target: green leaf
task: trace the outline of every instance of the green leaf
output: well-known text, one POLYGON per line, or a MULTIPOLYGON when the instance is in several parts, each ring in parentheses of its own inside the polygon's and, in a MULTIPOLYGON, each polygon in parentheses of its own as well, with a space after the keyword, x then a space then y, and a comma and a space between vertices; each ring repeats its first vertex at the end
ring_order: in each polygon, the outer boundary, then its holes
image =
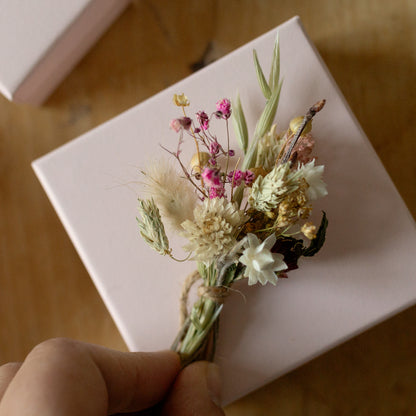
POLYGON ((282 84, 280 83, 277 89, 273 90, 272 94, 269 100, 268 100, 256 126, 255 137, 263 137, 265 133, 269 131, 273 123, 276 113, 279 101, 281 88, 282 84))
POLYGON ((225 273, 224 281, 223 285, 226 286, 227 286, 234 280, 236 271, 237 269, 237 265, 235 264, 231 264, 233 265, 229 266, 225 273))
POLYGON ((243 150, 244 154, 246 153, 248 144, 248 132, 247 125, 240 99, 238 92, 236 98, 232 104, 232 117, 234 130, 240 147, 243 150))
MULTIPOLYGON (((238 204, 236 205, 239 207, 240 207, 244 194, 244 184, 240 184, 235 190, 234 192, 232 201, 238 204)), ((244 170, 248 168, 246 166, 245 168, 243 163, 243 167, 244 170)))
POLYGON ((268 84, 271 91, 274 91, 279 88, 280 68, 280 51, 279 40, 279 36, 277 33, 273 52, 272 64, 269 76, 269 84, 268 84))
POLYGON ((245 156, 244 159, 242 166, 242 170, 246 170, 253 167, 256 161, 257 157, 257 153, 258 143, 260 138, 256 136, 255 136, 251 143, 245 156))
POLYGON ((266 80, 260 64, 258 58, 256 50, 253 50, 253 55, 255 68, 257 76, 258 81, 263 94, 267 100, 270 99, 271 95, 271 90, 266 80))
POLYGON ((326 234, 326 230, 328 225, 328 221, 326 215, 326 214, 323 210, 323 214, 320 226, 317 232, 316 238, 313 239, 310 244, 309 247, 304 250, 303 255, 304 256, 312 257, 313 256, 317 253, 319 252, 325 241, 326 234))
MULTIPOLYGON (((270 96, 256 126, 253 139, 247 151, 241 168, 244 170, 254 167, 256 161, 258 148, 258 143, 261 137, 263 137, 265 133, 269 131, 273 123, 276 113, 279 101, 282 82, 279 82, 280 72, 280 56, 279 39, 277 34, 274 48, 272 62, 268 86, 271 92, 270 96)), ((261 70, 260 65, 258 62, 256 52, 255 55, 255 61, 256 71, 261 70)), ((268 84, 265 80, 261 82, 263 72, 261 71, 259 78, 260 86, 268 84)))
POLYGON ((207 275, 207 268, 203 262, 197 262, 197 269, 202 279, 205 280, 207 275))

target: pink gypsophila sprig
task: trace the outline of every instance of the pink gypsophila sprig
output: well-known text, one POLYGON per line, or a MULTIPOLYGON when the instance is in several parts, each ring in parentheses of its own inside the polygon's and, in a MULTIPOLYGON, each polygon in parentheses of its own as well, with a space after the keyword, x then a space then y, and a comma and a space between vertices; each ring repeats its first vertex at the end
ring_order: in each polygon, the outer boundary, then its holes
POLYGON ((207 186, 217 188, 222 186, 220 173, 218 169, 215 169, 207 167, 202 171, 201 176, 207 186))
POLYGON ((216 107, 217 111, 216 114, 218 118, 222 118, 227 119, 231 116, 231 103, 229 99, 225 98, 223 98, 216 103, 216 107))
POLYGON ((202 130, 208 130, 209 126, 209 118, 208 114, 204 111, 199 111, 196 115, 198 121, 200 125, 202 130))

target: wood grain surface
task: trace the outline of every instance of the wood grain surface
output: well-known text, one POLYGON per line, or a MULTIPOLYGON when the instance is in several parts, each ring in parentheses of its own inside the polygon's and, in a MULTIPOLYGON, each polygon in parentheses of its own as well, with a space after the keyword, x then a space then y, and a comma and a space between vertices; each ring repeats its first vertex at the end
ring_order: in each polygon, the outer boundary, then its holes
MULTIPOLYGON (((229 52, 297 14, 301 16, 305 27, 327 64, 414 217, 416 213, 415 115, 416 103, 416 2, 412 0, 228 0, 137 1, 122 15, 42 107, 37 108, 11 103, 0 97, 0 362, 21 361, 34 345, 50 337, 65 336, 124 350, 125 345, 49 202, 30 167, 32 160, 65 143, 188 75, 196 68, 229 52)), ((227 415, 416 415, 416 308, 413 307, 226 408, 227 415)))

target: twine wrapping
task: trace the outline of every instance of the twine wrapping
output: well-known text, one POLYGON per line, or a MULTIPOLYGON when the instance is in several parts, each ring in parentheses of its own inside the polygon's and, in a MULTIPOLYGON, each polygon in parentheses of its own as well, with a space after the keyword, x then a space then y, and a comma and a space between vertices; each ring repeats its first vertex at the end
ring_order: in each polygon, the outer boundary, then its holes
MULTIPOLYGON (((183 284, 180 299, 180 320, 181 326, 184 324, 188 316, 188 303, 189 293, 191 289, 196 282, 202 278, 197 270, 188 275, 183 284)), ((199 297, 205 297, 220 305, 224 303, 225 299, 229 294, 228 288, 224 286, 210 286, 200 285, 198 289, 197 293, 199 297)))

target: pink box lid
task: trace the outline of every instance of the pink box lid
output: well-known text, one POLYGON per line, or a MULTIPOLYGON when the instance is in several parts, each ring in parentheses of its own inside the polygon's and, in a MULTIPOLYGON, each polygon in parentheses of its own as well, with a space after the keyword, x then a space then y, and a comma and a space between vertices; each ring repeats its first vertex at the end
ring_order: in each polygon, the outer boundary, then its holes
POLYGON ((116 17, 121 13, 131 0, 72 0, 68 1, 46 0, 22 0, 16 1, 0 0, 0 92, 10 100, 35 104, 39 104, 46 99, 56 86, 70 71, 83 56, 116 17))
MULTIPOLYGON (((140 178, 137 168, 144 168, 149 159, 161 153, 159 143, 173 149, 176 144, 176 134, 168 129, 168 121, 178 115, 178 108, 172 105, 172 94, 184 92, 191 100, 190 115, 201 109, 213 109, 218 98, 233 97, 239 91, 251 133, 265 101, 258 87, 252 60, 252 49, 256 49, 264 68, 269 67, 277 29, 280 37, 282 74, 284 81, 277 117, 278 127, 283 131, 292 117, 303 114, 317 99, 326 98, 328 103, 313 123, 320 164, 326 165, 325 178, 330 193, 315 206, 317 218, 323 208, 329 219, 326 245, 316 257, 301 261, 300 269, 289 273, 289 279, 280 279, 277 286, 247 287, 243 282, 236 287, 245 297, 235 292, 226 302, 221 321, 217 358, 224 372, 224 402, 228 403, 274 379, 397 312, 415 303, 416 237, 414 221, 319 55, 302 28, 299 18, 294 18, 200 71, 115 118, 34 162, 35 170, 126 342, 131 350, 153 350, 168 348, 178 329, 179 296, 183 280, 193 269, 193 262, 177 263, 154 252, 140 239, 135 219, 140 178)), ((182 243, 178 236, 170 238, 178 255, 182 243)))

